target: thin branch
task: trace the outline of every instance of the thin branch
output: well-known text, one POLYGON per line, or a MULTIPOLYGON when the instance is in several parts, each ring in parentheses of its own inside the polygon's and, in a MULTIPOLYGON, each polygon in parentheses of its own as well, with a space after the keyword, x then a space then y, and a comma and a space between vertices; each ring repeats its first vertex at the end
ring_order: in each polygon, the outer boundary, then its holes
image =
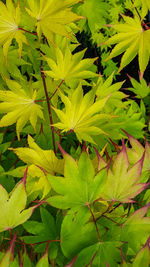
MULTIPOLYGON (((61 86, 64 81, 63 79, 55 90, 53 94, 52 94, 50 98, 49 96, 49 100, 51 100, 61 86)), ((38 100, 34 100, 35 103, 40 102, 47 101, 47 99, 40 99, 38 100)))
POLYGON ((141 19, 142 19, 140 14, 137 8, 137 7, 134 6, 134 4, 133 0, 131 0, 132 3, 141 21, 141 19))
POLYGON ((64 81, 65 80, 62 80, 54 92, 50 98, 50 101, 52 99, 55 94, 61 86, 64 81))
POLYGON ((102 242, 102 239, 101 239, 97 225, 97 223, 94 215, 88 202, 87 205, 87 206, 89 209, 93 219, 93 221, 95 225, 98 237, 100 242, 102 242))
POLYGON ((35 36, 37 36, 37 33, 35 32, 36 33, 32 32, 31 32, 22 28, 18 28, 18 30, 21 30, 27 33, 31 34, 35 36))
POLYGON ((44 89, 46 97, 48 110, 50 122, 51 125, 52 135, 53 146, 55 155, 56 155, 56 151, 55 140, 54 129, 52 116, 51 107, 50 105, 48 93, 46 83, 45 76, 43 70, 43 61, 41 61, 41 75, 43 82, 44 89))

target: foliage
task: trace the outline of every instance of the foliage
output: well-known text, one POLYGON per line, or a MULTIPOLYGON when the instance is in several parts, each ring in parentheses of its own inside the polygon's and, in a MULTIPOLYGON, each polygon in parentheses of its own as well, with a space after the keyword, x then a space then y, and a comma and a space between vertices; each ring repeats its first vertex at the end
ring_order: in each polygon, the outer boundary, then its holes
POLYGON ((56 0, 8 0, 4 1, 0 0, 0 55, 1 59, 0 72, 0 206, 0 267, 39 266, 111 267, 140 266, 148 267, 150 263, 150 139, 149 133, 150 125, 150 88, 148 79, 150 51, 150 30, 148 21, 150 8, 149 1, 115 0, 56 0), (136 61, 137 55, 139 64, 139 78, 136 61), (92 48, 92 56, 89 52, 88 46, 92 48))

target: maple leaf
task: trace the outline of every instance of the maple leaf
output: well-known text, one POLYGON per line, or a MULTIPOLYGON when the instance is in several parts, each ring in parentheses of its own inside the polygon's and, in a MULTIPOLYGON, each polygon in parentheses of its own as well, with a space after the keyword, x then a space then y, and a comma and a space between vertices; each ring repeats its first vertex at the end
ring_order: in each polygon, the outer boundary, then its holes
POLYGON ((58 1, 52 0, 46 0, 48 1, 42 0, 27 0, 29 8, 26 8, 26 10, 30 16, 34 17, 36 19, 37 33, 40 39, 42 34, 43 33, 45 37, 53 43, 54 43, 53 37, 53 33, 68 37, 70 38, 70 34, 68 32, 65 27, 68 24, 72 22, 80 19, 83 18, 72 12, 71 9, 72 5, 73 5, 79 2, 79 0, 56 0, 58 1))
POLYGON ((147 84, 145 80, 143 79, 139 81, 141 82, 138 82, 133 78, 128 75, 129 78, 132 84, 133 88, 129 88, 127 89, 135 93, 137 98, 144 98, 150 94, 150 86, 148 85, 147 84))
POLYGON ((56 60, 54 60, 50 58, 45 57, 51 70, 49 71, 45 71, 48 75, 56 80, 60 80, 59 79, 63 80, 67 83, 71 82, 73 80, 71 79, 77 80, 90 78, 99 76, 98 75, 98 74, 88 70, 93 64, 93 62, 97 59, 95 58, 90 58, 82 59, 84 55, 85 51, 85 50, 79 52, 74 54, 72 54, 70 50, 68 44, 65 49, 64 53, 57 47, 55 50, 56 60))
POLYGON ((83 91, 81 86, 79 85, 73 93, 70 99, 66 96, 60 92, 60 96, 62 101, 65 105, 65 109, 61 110, 57 109, 53 107, 57 115, 61 122, 55 123, 54 126, 62 130, 62 132, 73 131, 74 131, 78 138, 80 142, 83 140, 88 141, 92 143, 95 143, 92 137, 90 136, 95 135, 104 134, 108 135, 103 130, 96 126, 96 123, 99 123, 105 119, 111 118, 112 117, 108 114, 99 114, 99 113, 103 108, 105 104, 108 99, 108 97, 99 100, 94 103, 95 91, 93 90, 89 91, 86 95, 83 96, 83 91))
POLYGON ((1 185, 0 186, 0 211, 1 209, 0 218, 0 232, 6 231, 6 230, 14 228, 19 225, 23 223, 29 219, 33 212, 36 207, 36 206, 25 209, 25 208, 27 201, 27 196, 25 184, 27 172, 27 169, 24 175, 24 176, 24 178, 17 185, 13 190, 10 195, 9 197, 9 195, 5 188, 1 185))
POLYGON ((40 167, 48 173, 52 174, 57 173, 63 174, 63 166, 64 162, 63 160, 59 160, 55 155, 53 150, 44 150, 39 147, 35 142, 33 138, 29 135, 28 138, 28 143, 30 148, 20 148, 12 149, 11 147, 11 150, 13 150, 21 160, 28 164, 33 164, 40 167))
POLYGON ((39 116, 41 119, 45 119, 44 118, 41 106, 36 104, 35 102, 36 96, 36 91, 32 91, 29 93, 26 91, 30 89, 28 89, 25 91, 22 86, 15 81, 7 79, 5 79, 6 83, 10 90, 0 91, 0 101, 2 101, 2 103, 0 103, 0 113, 6 113, 8 114, 4 115, 0 121, 0 127, 10 126, 11 125, 15 123, 16 123, 16 130, 18 139, 20 139, 20 133, 23 128, 29 120, 35 131, 36 131, 36 127, 37 119, 39 116))
POLYGON ((64 177, 60 177, 56 176, 48 175, 48 179, 52 187, 59 195, 52 196, 47 200, 52 206, 63 209, 72 208, 76 208, 83 207, 91 203, 98 198, 103 187, 103 183, 105 182, 106 169, 101 170, 95 177, 95 171, 91 161, 86 153, 83 151, 78 162, 75 161, 72 157, 65 153, 64 156, 65 160, 64 173, 64 177))
POLYGON ((149 184, 141 184, 140 181, 140 177, 142 169, 145 154, 143 154, 142 158, 137 162, 129 169, 129 163, 126 148, 123 141, 121 152, 116 156, 113 163, 112 170, 109 166, 107 180, 102 193, 101 195, 103 199, 103 200, 112 201, 118 201, 122 203, 124 203, 133 202, 133 198, 145 189, 148 185, 149 184))
POLYGON ((117 56, 121 54, 125 51, 124 55, 122 57, 120 67, 118 71, 120 71, 134 59, 137 54, 138 54, 139 58, 139 65, 141 76, 142 77, 145 70, 148 64, 150 56, 150 51, 149 47, 150 39, 150 29, 145 29, 142 26, 140 19, 137 17, 132 18, 127 16, 122 15, 123 19, 124 19, 125 23, 120 23, 113 25, 109 25, 114 28, 118 33, 108 39, 105 43, 105 44, 110 45, 116 44, 112 51, 106 60, 110 59, 117 56))
POLYGON ((6 6, 1 0, 0 5, 0 43, 3 47, 3 52, 5 57, 7 57, 8 50, 10 45, 11 45, 13 39, 15 38, 18 44, 18 49, 19 55, 21 58, 22 44, 22 43, 26 43, 27 45, 27 41, 25 35, 23 34, 25 33, 20 30, 19 29, 18 25, 20 21, 20 12, 19 1, 16 9, 15 7, 12 1, 13 0, 6 0, 6 6))
POLYGON ((110 95, 110 96, 105 106, 105 110, 108 112, 111 112, 114 107, 123 107, 125 106, 122 100, 122 99, 126 97, 126 96, 124 93, 120 92, 119 91, 124 82, 118 82, 114 84, 112 84, 114 73, 113 71, 112 73, 104 82, 102 77, 99 77, 98 81, 97 82, 96 89, 97 87, 96 93, 97 99, 101 99, 110 95))
POLYGON ((147 205, 137 210, 129 217, 128 217, 126 221, 123 225, 122 229, 121 240, 124 241, 128 242, 129 246, 137 253, 141 247, 141 245, 143 245, 149 237, 150 229, 150 218, 148 217, 144 217, 148 211, 150 206, 150 203, 147 204, 147 205))

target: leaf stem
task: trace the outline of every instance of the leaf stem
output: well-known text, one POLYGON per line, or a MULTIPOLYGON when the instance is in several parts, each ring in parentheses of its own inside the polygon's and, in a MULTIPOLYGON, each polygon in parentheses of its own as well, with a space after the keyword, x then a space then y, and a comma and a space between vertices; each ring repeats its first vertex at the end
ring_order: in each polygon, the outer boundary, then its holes
POLYGON ((31 34, 35 36, 37 36, 37 33, 35 32, 36 33, 32 32, 31 32, 22 28, 19 27, 18 30, 21 30, 27 33, 31 34))
POLYGON ((44 89, 46 97, 47 104, 49 116, 51 127, 52 133, 52 137, 54 152, 56 156, 56 151, 55 140, 54 129, 52 116, 51 107, 50 105, 48 93, 46 83, 45 76, 43 70, 43 61, 41 61, 41 75, 43 82, 44 89))
MULTIPOLYGON (((138 7, 134 7, 137 13, 141 21, 141 19, 142 19, 140 14, 137 8, 138 7)), ((131 1, 133 5, 134 6, 134 4, 133 0, 131 0, 131 1)))
POLYGON ((62 80, 54 92, 50 98, 50 101, 52 99, 55 94, 61 86, 64 81, 65 80, 62 80))
POLYGON ((102 239, 101 239, 97 225, 97 223, 94 215, 88 202, 87 205, 87 206, 89 209, 93 219, 93 221, 95 225, 98 237, 100 242, 102 242, 102 239))

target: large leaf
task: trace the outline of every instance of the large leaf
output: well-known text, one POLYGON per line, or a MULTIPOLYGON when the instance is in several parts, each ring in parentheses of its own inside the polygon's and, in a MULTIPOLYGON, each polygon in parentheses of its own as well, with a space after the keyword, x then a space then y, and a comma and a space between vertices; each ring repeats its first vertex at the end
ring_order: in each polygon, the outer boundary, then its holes
POLYGON ((2 103, 0 103, 0 113, 6 113, 8 114, 4 115, 0 121, 0 127, 10 126, 11 125, 15 123, 16 123, 16 130, 18 138, 19 140, 20 138, 20 133, 23 128, 29 120, 35 131, 36 131, 36 127, 37 119, 39 116, 41 119, 45 119, 44 118, 41 106, 35 103, 36 95, 36 91, 27 92, 28 89, 24 90, 22 86, 18 83, 17 82, 12 80, 6 79, 6 82, 10 90, 8 90, 0 91, 0 101, 2 101, 2 103))
POLYGON ((59 195, 52 196, 47 200, 52 206, 63 209, 72 208, 77 208, 82 207, 91 203, 98 198, 103 188, 103 184, 106 178, 106 169, 101 170, 95 177, 95 172, 92 163, 87 154, 83 152, 80 157, 79 161, 77 163, 70 155, 65 155, 65 160, 64 177, 60 177, 56 176, 48 175, 48 178, 52 187, 59 195))
POLYGON ((123 56, 122 57, 120 66, 119 71, 120 71, 134 59, 137 54, 138 54, 139 58, 139 65, 140 71, 142 76, 148 64, 150 56, 150 50, 149 46, 150 40, 150 29, 144 29, 141 24, 139 17, 136 17, 132 18, 127 16, 123 16, 125 23, 121 23, 113 25, 111 25, 118 33, 108 39, 105 43, 105 44, 110 45, 117 44, 107 59, 110 59, 119 55, 125 52, 123 56))
POLYGON ((12 190, 10 197, 9 195, 5 188, 0 185, 0 211, 1 209, 0 218, 0 232, 2 232, 15 227, 23 223, 29 219, 33 212, 36 206, 25 209, 26 204, 27 200, 27 195, 25 185, 26 172, 25 175, 21 182, 17 184, 17 186, 12 190))
POLYGON ((20 31, 18 25, 20 21, 20 12, 19 1, 16 9, 15 7, 12 1, 13 0, 6 0, 6 6, 1 0, 0 3, 0 44, 4 45, 3 46, 3 52, 5 57, 7 57, 8 49, 11 44, 13 39, 15 38, 18 44, 18 50, 20 57, 21 55, 22 47, 22 43, 26 43, 27 44, 26 38, 23 31, 22 33, 21 29, 20 31))
POLYGON ((56 63, 53 59, 49 58, 46 58, 48 64, 51 69, 50 71, 45 71, 49 76, 57 80, 62 79, 60 80, 65 80, 66 84, 67 83, 71 82, 71 80, 77 80, 90 78, 99 76, 97 74, 89 70, 88 70, 93 64, 93 62, 97 59, 95 58, 90 58, 82 59, 84 55, 85 51, 84 49, 83 51, 73 54, 72 54, 70 50, 68 45, 66 45, 66 48, 64 54, 58 47, 55 49, 56 59, 56 63))
POLYGON ((36 19, 37 33, 39 37, 40 38, 42 34, 43 33, 47 39, 53 42, 53 33, 55 33, 63 36, 70 37, 70 35, 66 29, 65 25, 66 25, 72 22, 80 19, 81 17, 71 11, 71 6, 79 2, 79 0, 56 0, 58 1, 52 0, 46 0, 48 1, 42 0, 27 0, 29 8, 26 8, 26 10, 30 16, 34 17, 36 19))
MULTIPOLYGON (((53 150, 44 150, 39 147, 31 136, 28 136, 28 143, 30 148, 20 148, 12 149, 17 155, 21 160, 28 164, 33 164, 40 167, 48 173, 52 174, 57 173, 63 174, 63 166, 64 162, 63 160, 59 160, 55 155, 53 150)), ((31 168, 30 171, 32 171, 31 168)))
POLYGON ((104 186, 103 191, 101 195, 104 200, 111 201, 118 201, 124 203, 129 202, 133 202, 133 198, 146 188, 149 184, 141 184, 140 181, 140 177, 142 169, 144 157, 144 153, 141 159, 137 162, 130 169, 129 167, 129 163, 126 148, 123 142, 122 150, 121 151, 116 157, 113 163, 112 169, 110 168, 109 167, 107 181, 104 186))
POLYGON ((65 105, 65 109, 61 110, 54 108, 55 111, 60 120, 61 121, 53 125, 62 130, 62 132, 73 131, 74 131, 78 138, 80 142, 83 140, 93 143, 95 142, 91 136, 94 135, 106 134, 107 135, 101 128, 96 126, 96 125, 102 121, 102 122, 106 119, 113 117, 107 114, 100 114, 100 112, 103 108, 108 99, 108 97, 99 100, 94 103, 95 94, 94 90, 92 90, 85 95, 83 97, 83 91, 80 85, 79 85, 73 93, 70 99, 68 97, 61 93, 60 95, 62 100, 65 105))

